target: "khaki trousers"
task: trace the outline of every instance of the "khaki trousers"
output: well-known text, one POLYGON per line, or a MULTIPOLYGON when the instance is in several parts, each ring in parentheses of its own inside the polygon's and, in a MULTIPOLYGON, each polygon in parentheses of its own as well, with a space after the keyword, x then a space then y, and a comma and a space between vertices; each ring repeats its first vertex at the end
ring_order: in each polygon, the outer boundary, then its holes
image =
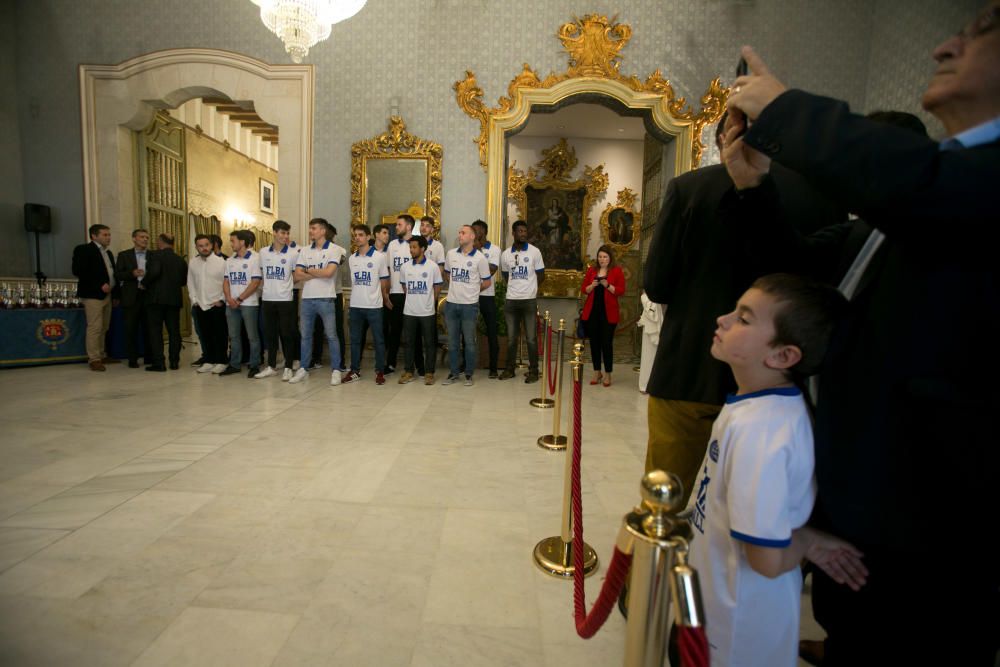
POLYGON ((721 410, 721 406, 693 402, 661 399, 650 396, 648 402, 648 429, 649 435, 646 460, 646 472, 657 469, 672 473, 680 479, 684 493, 680 510, 685 507, 704 458, 714 421, 721 410))
POLYGON ((89 362, 100 361, 107 357, 105 346, 105 337, 110 325, 112 310, 112 300, 110 295, 104 299, 97 299, 85 298, 81 299, 85 310, 87 324, 86 335, 86 348, 89 362))

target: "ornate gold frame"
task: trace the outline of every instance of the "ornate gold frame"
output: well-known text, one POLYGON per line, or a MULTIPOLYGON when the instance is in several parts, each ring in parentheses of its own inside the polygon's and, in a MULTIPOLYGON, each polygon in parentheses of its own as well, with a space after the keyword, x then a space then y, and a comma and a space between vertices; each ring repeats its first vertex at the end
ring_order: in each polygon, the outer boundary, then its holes
MULTIPOLYGON (((518 210, 520 218, 524 219, 527 213, 527 199, 526 188, 530 186, 540 189, 574 190, 585 189, 583 220, 581 222, 581 258, 586 266, 588 260, 587 249, 590 232, 590 213, 596 201, 606 192, 609 180, 603 164, 592 167, 585 164, 583 177, 571 180, 570 174, 578 164, 574 149, 564 139, 560 139, 556 144, 543 151, 543 157, 537 165, 530 167, 526 174, 514 165, 508 168, 508 199, 518 210)), ((585 275, 584 271, 560 269, 546 269, 544 282, 539 288, 541 296, 574 296, 585 275)))
POLYGON ((435 219, 435 236, 439 236, 441 222, 440 218, 443 148, 439 143, 419 138, 407 132, 405 122, 398 116, 390 116, 387 132, 375 137, 354 143, 351 148, 351 214, 352 224, 371 224, 366 218, 364 204, 366 196, 366 162, 370 159, 418 159, 422 158, 427 160, 427 185, 426 190, 427 214, 435 219))
POLYGON ((702 154, 701 131, 705 126, 718 120, 724 110, 729 91, 721 85, 719 78, 714 79, 701 99, 701 111, 695 112, 682 97, 677 97, 671 84, 656 70, 643 81, 635 76, 625 76, 619 72, 620 52, 631 38, 632 30, 630 26, 597 14, 591 14, 562 25, 556 35, 569 55, 569 63, 565 73, 552 73, 543 79, 525 62, 521 72, 510 81, 506 95, 499 98, 497 106, 489 109, 483 102, 483 92, 471 70, 453 85, 457 103, 464 112, 481 124, 477 140, 481 164, 487 172, 487 219, 491 232, 491 240, 499 241, 504 215, 505 139, 508 133, 519 128, 526 122, 533 105, 552 106, 574 96, 595 94, 613 99, 629 109, 648 111, 655 126, 680 142, 676 152, 675 175, 697 167, 702 154))
POLYGON ((618 257, 627 252, 639 239, 641 224, 641 210, 636 209, 637 194, 627 187, 617 192, 617 200, 615 204, 608 203, 601 215, 600 222, 602 241, 611 247, 618 257), (610 226, 610 215, 612 211, 621 208, 633 214, 632 234, 630 243, 625 244, 611 241, 610 226))

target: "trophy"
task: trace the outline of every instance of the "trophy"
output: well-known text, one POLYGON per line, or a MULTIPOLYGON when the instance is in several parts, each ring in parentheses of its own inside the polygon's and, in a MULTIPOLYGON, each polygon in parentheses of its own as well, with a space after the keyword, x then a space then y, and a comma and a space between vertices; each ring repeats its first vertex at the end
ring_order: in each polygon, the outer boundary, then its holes
POLYGON ((19 283, 17 301, 17 308, 25 308, 27 304, 26 303, 24 288, 23 284, 19 283))
POLYGON ((72 307, 77 308, 81 306, 80 300, 78 294, 78 283, 76 288, 73 292, 73 297, 72 295, 71 303, 72 307))
POLYGON ((0 287, 0 307, 5 309, 11 307, 10 300, 10 295, 9 288, 7 283, 3 283, 0 287))

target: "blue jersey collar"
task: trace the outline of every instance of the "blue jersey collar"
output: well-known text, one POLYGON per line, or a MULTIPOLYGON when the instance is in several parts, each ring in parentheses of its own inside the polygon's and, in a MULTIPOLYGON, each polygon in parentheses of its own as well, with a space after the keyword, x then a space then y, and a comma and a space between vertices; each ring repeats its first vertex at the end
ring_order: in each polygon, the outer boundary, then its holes
POLYGON ((801 390, 797 387, 781 387, 765 389, 740 395, 732 394, 727 395, 726 400, 726 404, 733 404, 745 400, 769 395, 788 396, 797 396, 801 395, 801 390))

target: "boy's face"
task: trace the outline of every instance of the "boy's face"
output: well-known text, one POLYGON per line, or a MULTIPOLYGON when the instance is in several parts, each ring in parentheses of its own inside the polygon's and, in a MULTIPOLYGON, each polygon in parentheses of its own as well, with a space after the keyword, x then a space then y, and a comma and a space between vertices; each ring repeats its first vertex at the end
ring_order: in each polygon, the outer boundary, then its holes
POLYGON ((356 229, 352 232, 354 244, 359 248, 359 251, 363 253, 368 251, 369 243, 368 245, 369 235, 362 229, 356 229))
POLYGON ((423 252, 423 250, 417 241, 411 240, 409 247, 412 259, 419 261, 423 252))
POLYGON ((326 230, 325 225, 317 224, 311 224, 309 227, 309 232, 310 240, 315 243, 319 243, 321 244, 326 241, 326 230))
POLYGON ((434 230, 434 226, 430 222, 423 220, 420 225, 421 234, 429 239, 433 234, 434 230))
POLYGON ((290 230, 279 229, 273 231, 273 237, 275 241, 281 245, 287 245, 289 241, 290 235, 290 230))
POLYGON ((387 244, 389 240, 389 229, 382 229, 375 233, 375 236, 378 242, 383 246, 387 244))
POLYGON ((756 367, 767 364, 769 358, 777 352, 778 348, 772 345, 775 335, 774 319, 780 307, 773 297, 758 289, 751 288, 740 298, 734 311, 717 318, 718 327, 713 338, 711 353, 713 357, 732 366, 745 367, 756 367))

